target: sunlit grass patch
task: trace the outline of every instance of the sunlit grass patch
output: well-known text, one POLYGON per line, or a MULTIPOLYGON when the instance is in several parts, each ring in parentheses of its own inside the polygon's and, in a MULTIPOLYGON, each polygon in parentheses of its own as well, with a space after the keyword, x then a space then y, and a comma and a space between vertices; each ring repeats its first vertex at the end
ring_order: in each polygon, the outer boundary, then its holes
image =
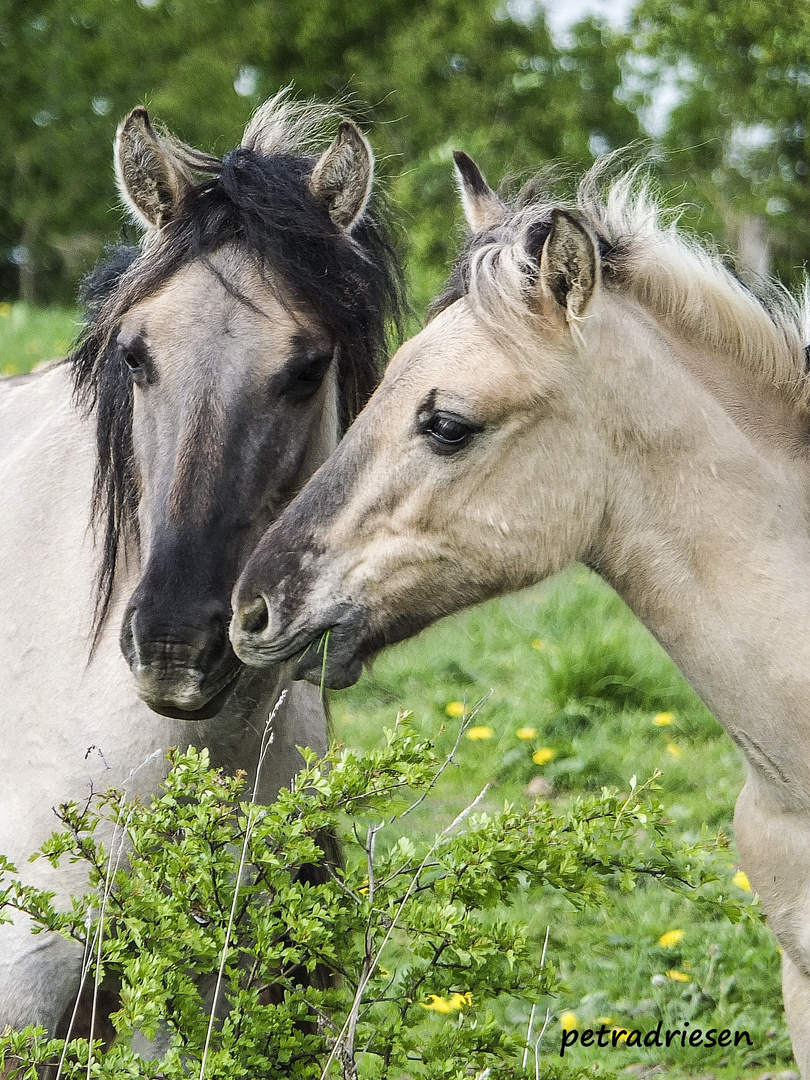
POLYGON ((19 374, 30 370, 40 363, 64 357, 70 350, 79 330, 76 313, 72 309, 58 307, 36 308, 26 304, 2 302, 0 306, 0 376, 19 374))
MULTIPOLYGON (((682 835, 696 841, 704 829, 730 837, 733 805, 743 780, 743 765, 735 748, 656 643, 613 592, 593 574, 578 568, 531 590, 469 610, 384 653, 356 687, 332 696, 338 713, 349 718, 340 728, 341 740, 370 746, 393 705, 413 709, 415 722, 434 735, 448 750, 458 729, 448 716, 448 702, 475 703, 492 689, 492 695, 471 723, 493 729, 492 738, 474 743, 463 739, 457 756, 460 766, 446 771, 436 792, 456 812, 490 782, 486 804, 532 803, 536 795, 564 802, 576 794, 610 785, 627 792, 630 776, 648 777, 657 769, 666 811, 682 835)), ((609 1053, 580 1045, 567 1052, 565 1061, 589 1071, 597 1062, 603 1074, 640 1062, 664 1065, 671 1080, 711 1074, 719 1080, 730 1080, 792 1065, 792 1057, 782 1014, 779 955, 769 930, 757 921, 733 925, 721 917, 710 918, 651 883, 616 898, 609 911, 574 913, 567 901, 549 892, 510 914, 531 924, 539 959, 549 926, 548 960, 566 981, 568 993, 547 1002, 552 1018, 540 1044, 549 1066, 559 1059, 559 1019, 567 1009, 577 1016, 583 1029, 608 1016, 618 1029, 654 1028, 660 1019, 674 1029, 682 1019, 701 1026, 748 1028, 755 1045, 726 1054, 673 1046, 665 1053, 620 1045, 609 1053), (672 930, 682 930, 684 937, 666 949, 659 940, 672 930)), ((527 1030, 530 1010, 513 1004, 505 1021, 527 1030)), ((743 878, 729 872, 725 894, 739 897, 743 878)), ((414 812, 414 833, 431 828, 430 815, 414 812)))

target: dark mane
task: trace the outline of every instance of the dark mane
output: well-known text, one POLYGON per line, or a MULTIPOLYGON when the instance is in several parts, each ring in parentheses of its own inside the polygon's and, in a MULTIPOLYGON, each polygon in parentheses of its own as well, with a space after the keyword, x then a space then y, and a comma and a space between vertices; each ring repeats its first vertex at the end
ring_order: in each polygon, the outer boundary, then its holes
POLYGON ((340 230, 309 192, 306 182, 316 159, 288 152, 266 155, 241 146, 222 159, 206 159, 205 170, 211 174, 185 192, 176 215, 149 246, 116 246, 85 281, 81 297, 86 313, 84 328, 71 358, 76 402, 96 417, 97 466, 93 498, 93 518, 103 531, 102 557, 98 580, 97 634, 109 607, 119 557, 131 542, 137 543, 138 489, 132 447, 132 380, 110 346, 124 312, 156 291, 184 265, 207 257, 225 244, 233 244, 252 260, 270 287, 279 280, 295 300, 313 308, 337 340, 341 426, 346 428, 378 384, 390 336, 400 336, 404 301, 402 274, 383 206, 373 202, 349 235, 340 230))

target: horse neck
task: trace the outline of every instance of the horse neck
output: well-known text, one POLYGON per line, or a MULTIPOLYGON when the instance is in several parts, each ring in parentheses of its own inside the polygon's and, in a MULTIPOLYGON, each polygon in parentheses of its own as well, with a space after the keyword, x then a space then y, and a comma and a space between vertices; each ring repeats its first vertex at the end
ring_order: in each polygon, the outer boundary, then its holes
POLYGON ((810 536, 806 466, 780 446, 767 454, 758 433, 751 431, 702 380, 652 322, 637 311, 632 334, 628 333, 628 310, 607 313, 600 340, 617 343, 615 349, 601 349, 599 359, 602 396, 622 403, 604 424, 609 470, 607 509, 592 563, 657 637, 704 700, 752 760, 762 760, 777 777, 806 769, 805 790, 810 790, 810 635, 806 632, 810 607, 810 536), (610 321, 620 316, 624 329, 620 336, 610 321))

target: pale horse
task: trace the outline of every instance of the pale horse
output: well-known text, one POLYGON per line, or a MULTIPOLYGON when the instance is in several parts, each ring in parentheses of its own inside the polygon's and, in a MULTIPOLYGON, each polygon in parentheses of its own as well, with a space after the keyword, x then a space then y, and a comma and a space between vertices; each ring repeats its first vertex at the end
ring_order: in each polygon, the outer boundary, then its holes
MULTIPOLYGON (((139 246, 118 249, 93 274, 86 291, 87 321, 77 351, 61 364, 0 382, 0 848, 27 882, 56 892, 59 902, 86 889, 81 867, 26 860, 59 824, 52 807, 115 786, 145 798, 158 789, 167 768, 165 749, 207 746, 214 765, 255 774, 259 743, 270 710, 286 688, 258 797, 267 801, 303 764, 295 745, 326 749, 326 720, 317 689, 293 679, 288 665, 245 671, 227 641, 230 593, 247 554, 272 519, 334 448, 343 428, 372 392, 401 295, 399 271, 388 231, 372 198, 373 156, 364 135, 327 106, 296 102, 284 91, 255 114, 239 147, 219 161, 153 129, 145 109, 135 109, 118 129, 114 161, 122 200, 144 233, 139 246)), ((79 983, 81 949, 53 934, 32 935, 19 914, 0 930, 0 1029, 38 1023, 53 1033, 72 1007, 79 983)))
POLYGON ((747 778, 735 810, 735 835, 743 865, 782 947, 784 1001, 797 1061, 810 1078, 810 406, 807 363, 808 309, 772 285, 765 300, 739 282, 715 256, 665 223, 647 187, 631 175, 606 185, 593 173, 581 182, 576 203, 566 209, 529 192, 511 208, 501 203, 468 156, 458 154, 459 183, 472 235, 426 328, 398 351, 373 397, 333 456, 263 538, 236 584, 231 638, 237 653, 249 665, 281 663, 317 641, 298 661, 297 674, 338 688, 355 682, 367 657, 452 611, 537 582, 578 559, 601 573, 656 636, 737 744, 747 760, 747 778))

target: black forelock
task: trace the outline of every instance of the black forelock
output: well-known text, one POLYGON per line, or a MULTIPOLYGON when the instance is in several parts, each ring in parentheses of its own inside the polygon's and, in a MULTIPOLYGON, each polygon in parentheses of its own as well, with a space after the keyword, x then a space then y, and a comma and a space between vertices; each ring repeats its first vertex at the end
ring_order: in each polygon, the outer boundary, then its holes
POLYGON ((80 398, 92 407, 95 402, 94 376, 103 360, 91 346, 89 358, 85 346, 100 334, 107 337, 126 309, 154 292, 183 266, 228 244, 233 244, 251 258, 270 285, 276 276, 297 300, 312 307, 336 337, 343 361, 340 379, 345 424, 360 410, 377 383, 390 331, 399 334, 404 303, 401 270, 379 197, 348 236, 333 223, 328 213, 311 195, 306 183, 315 159, 293 154, 264 155, 239 147, 218 164, 217 173, 186 191, 177 213, 162 231, 158 245, 147 251, 125 245, 108 250, 105 260, 86 278, 82 293, 87 318, 74 360, 75 387, 80 398))
POLYGON ((97 607, 97 630, 101 625, 110 601, 120 548, 137 537, 137 489, 132 450, 132 382, 111 344, 121 318, 131 306, 154 293, 182 267, 229 244, 251 259, 270 287, 280 281, 294 300, 312 308, 332 333, 338 346, 338 379, 341 427, 347 426, 373 392, 381 374, 389 337, 400 337, 404 302, 403 278, 384 208, 378 195, 348 236, 309 192, 307 181, 315 162, 312 157, 290 154, 265 155, 240 147, 210 167, 213 174, 191 187, 183 196, 174 218, 162 229, 157 242, 145 248, 123 245, 111 248, 82 285, 85 325, 71 358, 76 400, 96 417, 97 464, 94 494, 94 515, 105 531, 97 607))

